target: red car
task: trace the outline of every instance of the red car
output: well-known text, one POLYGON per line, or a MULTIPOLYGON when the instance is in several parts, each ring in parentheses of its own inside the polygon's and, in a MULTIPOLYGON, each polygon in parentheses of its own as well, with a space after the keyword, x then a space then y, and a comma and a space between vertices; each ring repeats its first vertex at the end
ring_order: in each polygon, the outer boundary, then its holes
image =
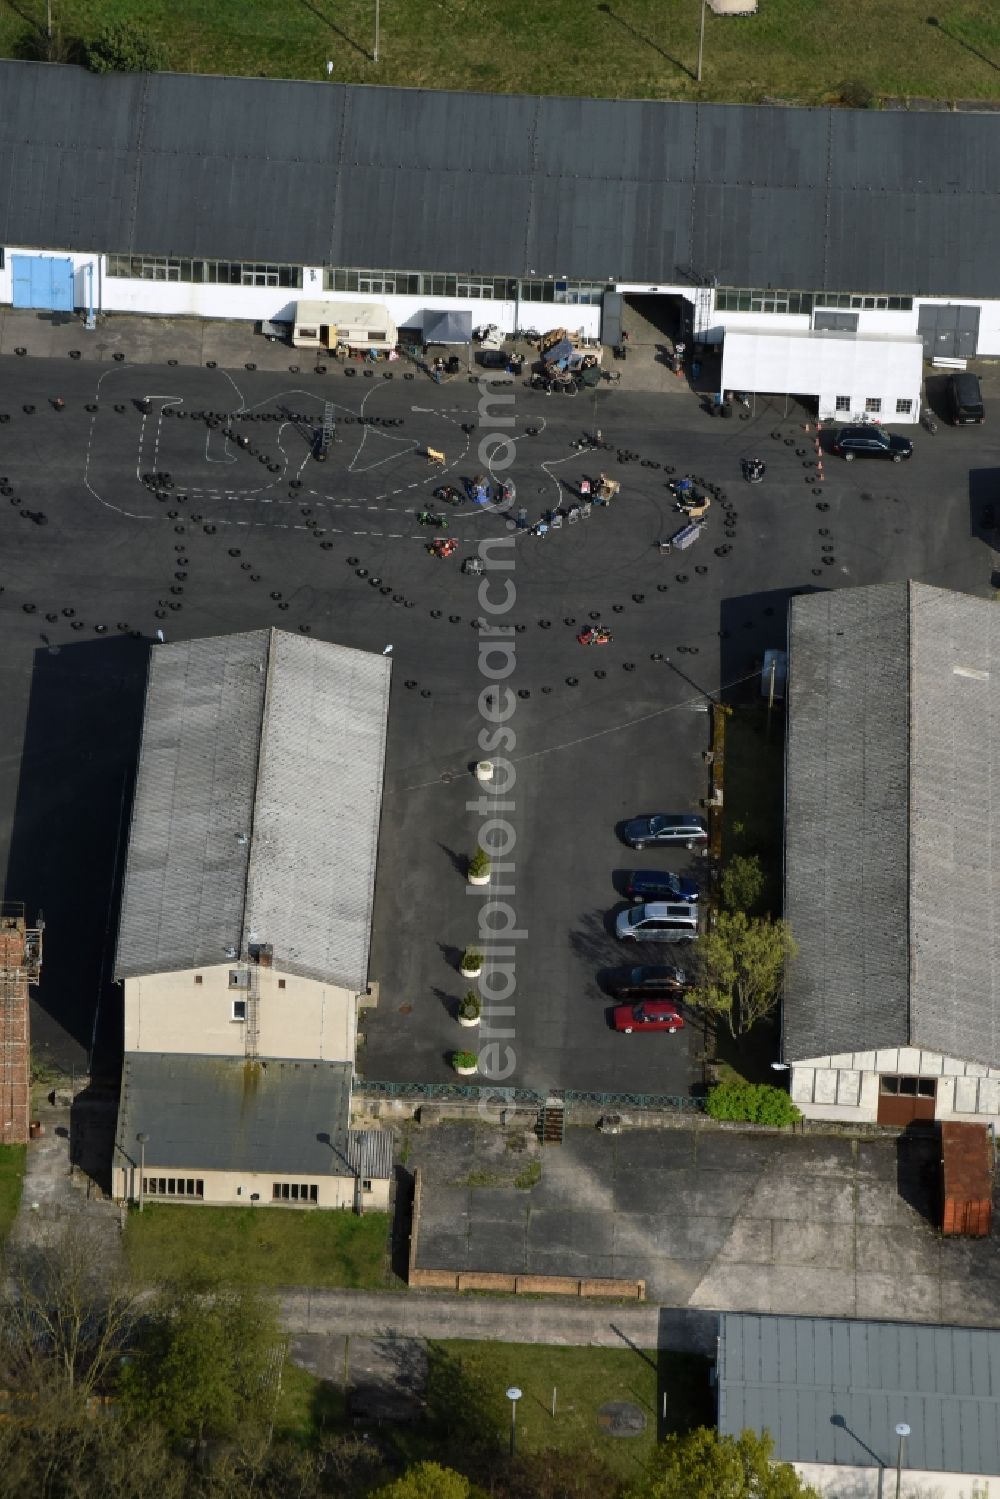
POLYGON ((616 1031, 628 1034, 634 1031, 665 1031, 673 1033, 683 1028, 685 1021, 675 1005, 669 1001, 653 999, 632 1005, 620 1005, 613 1008, 613 1027, 616 1031))

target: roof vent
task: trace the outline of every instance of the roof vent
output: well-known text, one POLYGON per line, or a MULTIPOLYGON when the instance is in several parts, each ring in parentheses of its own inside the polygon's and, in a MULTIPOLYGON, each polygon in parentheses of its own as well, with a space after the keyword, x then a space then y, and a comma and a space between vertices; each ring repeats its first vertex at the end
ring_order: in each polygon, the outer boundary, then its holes
POLYGON ((246 845, 249 841, 247 833, 240 833, 236 835, 236 841, 241 845, 246 845))

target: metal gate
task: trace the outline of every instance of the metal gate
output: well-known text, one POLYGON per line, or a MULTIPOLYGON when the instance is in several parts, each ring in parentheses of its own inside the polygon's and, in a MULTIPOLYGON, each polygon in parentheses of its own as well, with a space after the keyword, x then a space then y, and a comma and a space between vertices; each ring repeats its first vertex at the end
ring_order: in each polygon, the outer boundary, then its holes
POLYGON ((605 292, 602 299, 601 344, 613 348, 621 343, 623 308, 623 295, 615 292, 605 292))
POLYGON ((931 361, 934 357, 957 358, 972 358, 977 354, 980 317, 980 307, 954 304, 950 305, 922 304, 919 309, 918 334, 923 341, 925 358, 931 361))
POLYGON ((72 312, 74 308, 74 278, 72 261, 67 257, 12 255, 13 307, 72 312))

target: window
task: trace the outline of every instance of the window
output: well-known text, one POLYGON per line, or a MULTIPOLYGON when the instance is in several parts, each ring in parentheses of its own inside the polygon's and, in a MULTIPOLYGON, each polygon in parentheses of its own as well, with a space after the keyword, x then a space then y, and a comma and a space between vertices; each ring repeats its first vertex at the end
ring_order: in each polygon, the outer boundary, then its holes
POLYGON ((286 980, 282 978, 278 978, 277 985, 280 990, 286 989, 286 980))
POLYGON ((912 400, 908 398, 897 398, 896 405, 896 413, 899 415, 909 415, 912 411, 912 400))
POLYGON ((362 1191, 365 1193, 371 1193, 373 1190, 373 1181, 370 1179, 362 1179, 362 1191))
POLYGON ((836 411, 850 412, 851 408, 851 400, 850 396, 837 395, 836 400, 836 411))
POLYGON ((875 398, 871 397, 865 399, 865 409, 866 413, 877 414, 881 412, 882 406, 881 398, 875 398))
POLYGON ((880 1091, 883 1095, 936 1098, 936 1079, 901 1075, 883 1075, 879 1077, 880 1091))
POLYGON ((272 1201, 296 1201, 318 1203, 318 1184, 291 1183, 284 1182, 272 1184, 272 1201))
POLYGON ((147 256, 107 255, 106 269, 108 276, 135 279, 165 281, 242 285, 249 286, 302 287, 303 272, 301 267, 274 264, 210 261, 195 259, 147 256))
POLYGON ((197 985, 201 985, 203 982, 203 976, 200 974, 194 974, 194 983, 197 985))
POLYGON ((249 986, 249 973, 241 970, 229 970, 229 988, 245 988, 249 986))
POLYGON ((246 1017, 246 1001, 241 999, 232 1000, 232 1021, 239 1022, 245 1021, 246 1017))
POLYGON ((175 1196, 204 1198, 204 1179, 156 1177, 144 1177, 142 1183, 143 1194, 150 1196, 175 1196))

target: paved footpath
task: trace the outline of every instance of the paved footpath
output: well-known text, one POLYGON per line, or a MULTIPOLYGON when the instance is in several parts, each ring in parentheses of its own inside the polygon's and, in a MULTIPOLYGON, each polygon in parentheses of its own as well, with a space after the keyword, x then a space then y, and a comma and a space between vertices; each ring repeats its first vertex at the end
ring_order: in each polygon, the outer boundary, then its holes
POLYGON ((446 1295, 424 1292, 386 1292, 289 1290, 280 1295, 282 1323, 290 1333, 426 1339, 443 1338, 582 1346, 658 1348, 704 1353, 714 1351, 717 1319, 709 1313, 647 1305, 565 1302, 498 1297, 446 1295))

